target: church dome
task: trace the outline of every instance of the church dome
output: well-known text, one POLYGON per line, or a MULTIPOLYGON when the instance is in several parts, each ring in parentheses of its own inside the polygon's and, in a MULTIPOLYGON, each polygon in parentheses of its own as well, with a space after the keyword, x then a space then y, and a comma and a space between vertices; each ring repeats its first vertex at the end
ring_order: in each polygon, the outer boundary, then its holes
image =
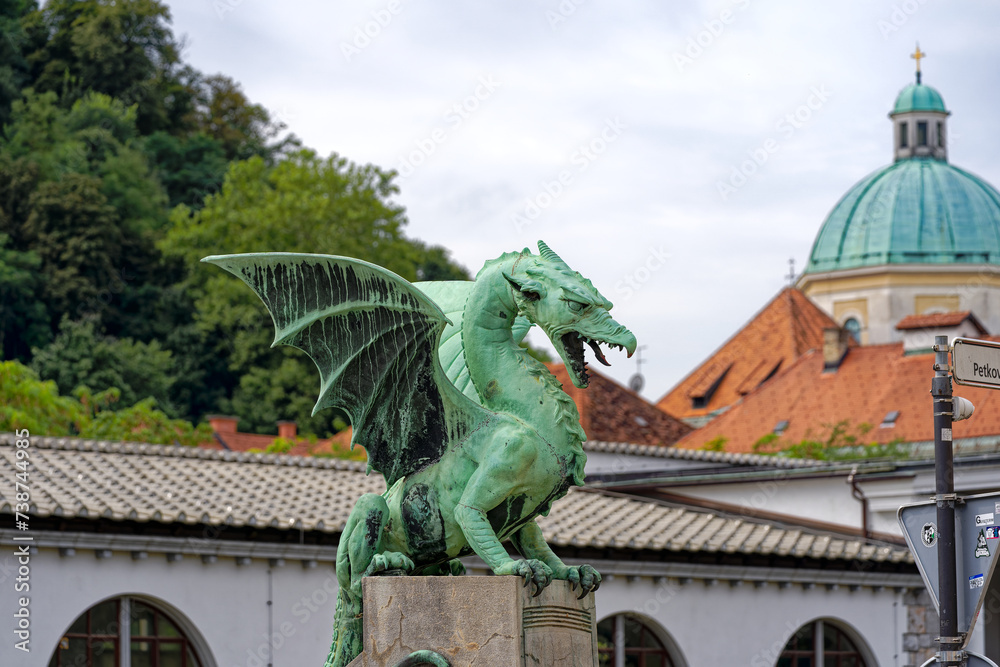
POLYGON ((1000 264, 1000 192, 978 177, 942 161, 927 157, 900 160, 871 174, 852 187, 836 205, 823 224, 812 249, 805 274, 890 264, 1000 264))
POLYGON ((935 88, 919 83, 915 83, 907 86, 897 95, 893 111, 889 114, 892 116, 897 114, 918 111, 947 113, 942 96, 935 88))

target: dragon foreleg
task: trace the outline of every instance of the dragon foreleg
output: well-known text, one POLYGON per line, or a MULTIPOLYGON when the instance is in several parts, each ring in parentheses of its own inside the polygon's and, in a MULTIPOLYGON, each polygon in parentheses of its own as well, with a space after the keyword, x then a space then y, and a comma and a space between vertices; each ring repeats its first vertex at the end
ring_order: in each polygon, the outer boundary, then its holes
POLYGON ((534 584, 536 597, 552 581, 552 570, 544 563, 537 559, 515 560, 507 553, 488 520, 484 510, 460 503, 455 512, 455 516, 470 546, 487 564, 496 575, 514 575, 524 578, 524 585, 534 584))
POLYGON ((512 536, 511 540, 518 552, 528 559, 537 559, 549 567, 553 574, 553 578, 568 581, 574 591, 579 584, 581 589, 580 600, 589 593, 598 589, 602 579, 600 574, 590 565, 568 566, 556 555, 545 541, 541 530, 535 521, 530 521, 512 536))

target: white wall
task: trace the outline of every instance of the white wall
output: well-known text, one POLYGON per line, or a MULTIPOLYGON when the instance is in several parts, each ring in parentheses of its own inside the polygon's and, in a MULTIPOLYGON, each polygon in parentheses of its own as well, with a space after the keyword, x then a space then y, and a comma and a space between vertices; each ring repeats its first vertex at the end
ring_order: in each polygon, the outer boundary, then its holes
MULTIPOLYGON (((11 631, 16 602, 11 580, 3 582, 4 593, 0 598, 0 618, 7 619, 0 648, 0 665, 46 666, 63 632, 84 610, 112 596, 140 594, 166 606, 182 625, 195 627, 210 648, 211 656, 203 655, 204 667, 253 667, 267 664, 267 560, 253 560, 249 566, 237 566, 233 558, 221 558, 215 564, 204 564, 198 557, 189 555, 179 562, 169 564, 163 554, 150 553, 147 560, 134 561, 128 552, 115 552, 111 558, 96 560, 93 550, 80 550, 72 558, 62 558, 55 549, 42 549, 30 557, 31 589, 29 593, 32 630, 29 656, 13 648, 11 631)), ((287 561, 283 567, 273 568, 273 626, 276 633, 274 667, 322 666, 330 645, 336 596, 326 590, 336 591, 336 579, 330 563, 306 571, 297 561, 287 561), (311 600, 311 610, 302 599, 311 600)))
MULTIPOLYGON (((92 549, 79 549, 74 557, 61 557, 55 548, 43 548, 31 556, 31 655, 14 650, 9 628, 0 647, 0 664, 45 667, 62 634, 77 616, 101 600, 121 595, 140 595, 166 607, 198 644, 202 638, 210 653, 201 655, 206 667, 259 667, 267 664, 267 638, 268 560, 255 558, 249 565, 237 566, 232 558, 220 557, 217 563, 205 564, 196 556, 187 554, 181 562, 168 563, 164 555, 151 552, 146 560, 134 561, 127 551, 115 551, 110 558, 96 559, 92 549)), ((683 586, 674 578, 655 579, 641 570, 664 569, 664 565, 649 561, 634 563, 593 563, 599 569, 612 573, 597 595, 599 619, 618 612, 645 613, 670 633, 690 667, 726 665, 769 666, 796 628, 818 617, 838 618, 858 631, 882 665, 890 665, 903 631, 894 605, 900 598, 891 584, 877 593, 869 585, 852 592, 844 584, 830 591, 821 583, 807 591, 797 582, 780 589, 776 583, 729 585, 728 578, 708 587, 696 576, 683 586), (638 574, 625 576, 630 567, 638 574)), ((298 561, 288 560, 284 566, 272 568, 274 667, 321 667, 329 649, 335 605, 336 582, 330 562, 305 570, 298 561)), ((16 598, 6 592, 0 598, 0 615, 11 627, 16 598)), ((895 575, 895 582, 913 586, 913 577, 895 575)), ((9 592, 13 581, 9 569, 1 585, 9 592)), ((842 576, 878 579, 870 574, 847 572, 842 576)), ((807 572, 790 570, 790 576, 808 576, 807 572)), ((732 567, 725 576, 736 576, 732 567)))
MULTIPOLYGON (((665 487, 668 491, 680 495, 730 504, 736 507, 785 515, 858 529, 862 527, 862 504, 852 496, 846 473, 822 477, 799 478, 785 471, 776 471, 771 478, 737 483, 705 483, 689 486, 665 487)), ((902 536, 896 516, 900 506, 928 500, 934 492, 935 477, 933 468, 927 467, 914 472, 875 479, 858 477, 858 486, 868 500, 869 531, 902 536)), ((955 470, 955 488, 959 494, 970 495, 1000 490, 1000 460, 987 465, 975 466, 957 466, 955 470)))
POLYGON ((746 583, 734 589, 725 581, 709 587, 697 580, 682 586, 668 582, 652 589, 649 580, 630 581, 617 577, 601 587, 597 597, 599 620, 618 613, 637 612, 656 621, 667 631, 681 653, 688 667, 742 666, 753 667, 772 667, 785 644, 802 625, 818 618, 832 619, 840 625, 853 629, 871 651, 877 665, 892 666, 896 655, 901 652, 900 639, 906 622, 901 595, 889 589, 877 593, 867 587, 854 592, 844 587, 830 592, 822 585, 807 591, 796 585, 783 589, 773 582, 758 588, 746 583))

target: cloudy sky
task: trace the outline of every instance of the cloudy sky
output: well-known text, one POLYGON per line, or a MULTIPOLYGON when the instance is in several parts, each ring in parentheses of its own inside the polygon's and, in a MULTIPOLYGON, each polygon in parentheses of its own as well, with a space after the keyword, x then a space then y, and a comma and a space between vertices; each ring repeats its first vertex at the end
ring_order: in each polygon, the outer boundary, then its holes
MULTIPOLYGON (((399 170, 400 200, 409 213, 408 235, 448 247, 457 260, 475 273, 486 259, 544 240, 615 303, 614 316, 635 333, 643 349, 646 398, 657 400, 787 284, 789 257, 802 269, 819 226, 842 194, 858 179, 891 161, 891 126, 886 116, 899 90, 913 80, 915 41, 929 55, 923 62, 924 82, 939 88, 950 111, 950 161, 1000 186, 1000 4, 992 0, 842 0, 833 4, 790 0, 728 0, 657 2, 566 0, 453 3, 401 0, 366 0, 348 3, 313 0, 168 0, 176 34, 187 36, 186 60, 206 73, 222 72, 240 81, 249 97, 283 119, 309 148, 399 170)), ((613 352, 609 374, 623 383, 636 371, 636 362, 613 352)))

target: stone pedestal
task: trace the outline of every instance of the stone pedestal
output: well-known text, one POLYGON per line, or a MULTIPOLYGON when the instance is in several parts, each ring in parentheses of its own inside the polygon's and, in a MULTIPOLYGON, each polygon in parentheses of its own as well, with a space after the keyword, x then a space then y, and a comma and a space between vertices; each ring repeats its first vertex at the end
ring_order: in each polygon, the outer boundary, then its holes
POLYGON ((363 582, 364 606, 364 653, 350 665, 360 667, 394 667, 416 650, 433 650, 448 659, 454 667, 596 667, 596 624, 593 593, 579 601, 565 581, 555 581, 537 597, 531 597, 531 589, 523 587, 521 578, 512 576, 463 576, 459 577, 368 577, 363 582))

